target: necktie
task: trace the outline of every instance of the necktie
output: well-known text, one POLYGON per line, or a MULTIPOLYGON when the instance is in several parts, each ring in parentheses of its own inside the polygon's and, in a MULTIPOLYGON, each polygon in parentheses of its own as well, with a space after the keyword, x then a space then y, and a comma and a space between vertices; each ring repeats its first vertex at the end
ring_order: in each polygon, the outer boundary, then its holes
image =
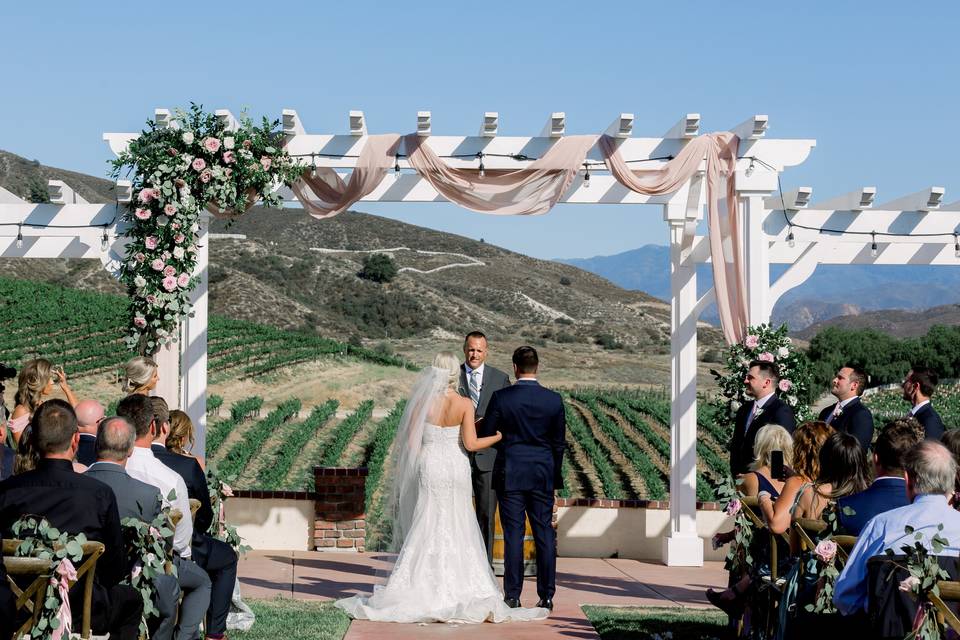
POLYGON ((479 406, 480 392, 479 370, 473 370, 470 375, 469 384, 469 390, 470 396, 475 408, 479 406))
POLYGON ((838 415, 842 409, 840 403, 838 402, 835 407, 833 412, 831 414, 826 420, 826 424, 831 425, 838 415))
POLYGON ((755 400, 753 407, 747 419, 745 428, 745 432, 749 431, 750 428, 755 418, 760 412, 761 409, 755 400))

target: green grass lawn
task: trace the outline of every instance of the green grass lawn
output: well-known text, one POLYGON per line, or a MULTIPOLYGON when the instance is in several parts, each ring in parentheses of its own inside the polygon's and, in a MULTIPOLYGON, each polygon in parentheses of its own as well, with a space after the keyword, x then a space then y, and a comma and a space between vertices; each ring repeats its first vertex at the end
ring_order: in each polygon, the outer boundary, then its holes
POLYGON ((315 602, 282 598, 271 600, 246 600, 256 616, 256 621, 249 632, 229 631, 230 639, 248 640, 342 640, 350 624, 350 618, 341 610, 335 608, 331 602, 315 602))
POLYGON ((637 640, 646 639, 699 640, 724 637, 727 616, 718 610, 705 610, 688 608, 634 607, 609 607, 586 605, 581 607, 603 640, 637 640))

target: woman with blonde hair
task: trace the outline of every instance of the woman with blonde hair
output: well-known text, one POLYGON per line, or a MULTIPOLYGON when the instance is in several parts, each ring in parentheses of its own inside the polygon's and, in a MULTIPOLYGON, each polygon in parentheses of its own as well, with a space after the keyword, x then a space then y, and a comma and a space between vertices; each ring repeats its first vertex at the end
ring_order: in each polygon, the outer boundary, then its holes
POLYGON ((159 380, 158 365, 153 359, 143 356, 136 356, 128 361, 124 366, 121 384, 124 393, 128 395, 136 394, 149 396, 151 391, 155 389, 159 380))
POLYGON ((195 429, 191 419, 185 412, 177 409, 170 411, 170 431, 166 441, 166 448, 171 452, 186 457, 195 458, 205 471, 205 462, 202 458, 191 453, 195 440, 195 429))
POLYGON ((38 358, 25 362, 18 376, 18 389, 15 396, 15 407, 8 423, 9 428, 15 443, 19 443, 21 434, 30 422, 31 417, 36 410, 53 391, 54 384, 59 385, 68 402, 74 407, 78 402, 67 382, 66 376, 62 368, 55 368, 49 360, 42 358, 38 358))
POLYGON ((376 586, 373 593, 339 600, 334 604, 356 619, 409 623, 446 622, 474 623, 542 619, 550 613, 546 608, 509 608, 486 557, 486 550, 472 503, 472 482, 468 452, 492 446, 502 438, 500 433, 487 437, 476 436, 473 401, 458 394, 460 362, 452 352, 441 352, 417 378, 387 457, 394 462, 387 479, 390 486, 387 520, 390 524, 392 550, 400 550, 386 584, 376 586))
POLYGON ((755 460, 750 466, 751 471, 742 476, 741 493, 746 496, 756 497, 761 490, 766 490, 774 496, 778 496, 782 490, 785 483, 783 478, 773 478, 771 470, 771 462, 773 451, 782 451, 784 467, 792 468, 794 442, 790 432, 780 425, 770 424, 761 428, 757 434, 754 447, 755 460))

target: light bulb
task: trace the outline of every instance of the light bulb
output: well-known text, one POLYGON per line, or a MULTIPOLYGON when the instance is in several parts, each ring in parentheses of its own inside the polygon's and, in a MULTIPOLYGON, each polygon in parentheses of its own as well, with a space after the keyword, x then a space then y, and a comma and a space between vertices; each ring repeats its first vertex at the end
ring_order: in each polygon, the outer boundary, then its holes
POLYGON ((485 169, 482 157, 482 153, 480 157, 479 170, 479 177, 483 178, 484 176, 485 178, 485 169))
POLYGON ((755 169, 755 162, 753 158, 751 158, 750 163, 748 167, 745 172, 745 176, 750 178, 753 174, 755 169))
POLYGON ((584 188, 589 188, 590 184, 590 180, 591 176, 589 171, 589 167, 585 165, 585 171, 583 180, 583 184, 584 188))
POLYGON ((954 236, 955 242, 955 257, 960 258, 960 237, 959 239, 957 235, 954 236))
POLYGON ((395 167, 394 165, 395 178, 399 179, 401 174, 401 169, 399 163, 399 155, 395 156, 395 167))
POLYGON ((108 251, 110 245, 109 240, 108 233, 105 227, 101 240, 101 251, 105 253, 108 251))
POLYGON ((876 258, 878 255, 878 246, 875 238, 875 234, 872 234, 871 253, 871 257, 876 258))
POLYGON ((23 243, 22 228, 18 226, 18 233, 16 239, 16 248, 18 249, 22 249, 23 247, 23 243))
POLYGON ((791 226, 791 228, 787 236, 787 242, 789 247, 791 248, 795 247, 795 239, 794 234, 791 226))

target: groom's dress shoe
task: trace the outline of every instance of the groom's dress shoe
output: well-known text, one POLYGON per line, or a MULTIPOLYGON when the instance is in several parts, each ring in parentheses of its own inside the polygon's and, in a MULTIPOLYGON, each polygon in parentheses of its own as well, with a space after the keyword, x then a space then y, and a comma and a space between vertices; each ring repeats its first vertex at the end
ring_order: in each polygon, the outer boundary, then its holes
POLYGON ((554 606, 552 599, 540 599, 536 605, 537 608, 543 608, 547 609, 551 611, 553 610, 554 606))
POLYGON ((521 606, 519 599, 515 598, 505 597, 504 600, 508 607, 513 608, 520 608, 521 606))

